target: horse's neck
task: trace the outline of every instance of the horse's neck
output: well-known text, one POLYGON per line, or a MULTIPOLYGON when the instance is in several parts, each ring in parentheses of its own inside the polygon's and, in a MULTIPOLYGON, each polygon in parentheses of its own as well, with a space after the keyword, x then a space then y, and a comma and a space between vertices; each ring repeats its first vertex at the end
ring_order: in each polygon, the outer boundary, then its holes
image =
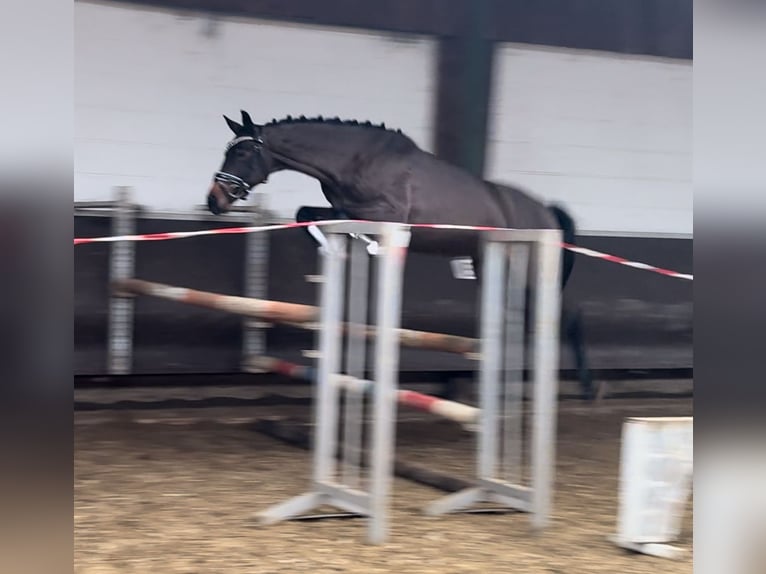
POLYGON ((332 174, 314 164, 314 162, 305 160, 300 157, 297 157, 293 154, 285 153, 276 149, 270 149, 273 158, 270 173, 286 170, 299 172, 314 178, 324 184, 328 184, 332 182, 333 178, 332 174))
POLYGON ((330 185, 340 183, 344 174, 348 172, 357 151, 369 143, 369 136, 363 133, 356 133, 352 130, 345 130, 328 126, 307 124, 303 125, 277 125, 264 127, 264 139, 276 162, 273 170, 285 169, 298 171, 315 178, 321 182, 330 185))

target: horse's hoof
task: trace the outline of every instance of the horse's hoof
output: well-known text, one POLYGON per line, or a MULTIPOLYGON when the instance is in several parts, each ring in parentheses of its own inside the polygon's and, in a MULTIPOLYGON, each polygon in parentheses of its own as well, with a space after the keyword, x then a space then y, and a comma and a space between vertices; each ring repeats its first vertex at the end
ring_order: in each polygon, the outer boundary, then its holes
POLYGON ((606 394, 607 389, 607 385, 605 381, 602 381, 595 384, 595 392, 593 392, 593 396, 592 403, 600 403, 604 398, 606 394))

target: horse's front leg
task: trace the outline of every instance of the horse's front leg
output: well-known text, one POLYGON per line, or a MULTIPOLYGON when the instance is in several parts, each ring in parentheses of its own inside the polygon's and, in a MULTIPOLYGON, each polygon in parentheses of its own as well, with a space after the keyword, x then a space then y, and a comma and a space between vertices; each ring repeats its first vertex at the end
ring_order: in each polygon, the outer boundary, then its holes
POLYGON ((301 206, 296 213, 296 221, 299 223, 304 223, 314 221, 321 221, 347 219, 347 216, 340 210, 333 207, 323 207, 301 206))
MULTIPOLYGON (((342 219, 340 212, 334 208, 330 207, 323 207, 301 206, 296 214, 296 223, 303 223, 342 219)), ((325 235, 317 225, 309 225, 305 228, 307 232, 319 246, 320 251, 325 252, 329 251, 329 243, 325 235)))
MULTIPOLYGON (((298 211, 296 215, 296 221, 299 223, 304 223, 316 221, 326 221, 352 219, 346 213, 339 209, 331 207, 318 207, 302 206, 298 211)), ((325 250, 329 249, 329 243, 325 235, 321 230, 319 226, 309 225, 305 228, 311 236, 319 245, 321 249, 325 250)), ((367 250, 370 255, 377 255, 379 246, 376 241, 363 234, 358 234, 352 233, 351 236, 364 242, 367 250)))

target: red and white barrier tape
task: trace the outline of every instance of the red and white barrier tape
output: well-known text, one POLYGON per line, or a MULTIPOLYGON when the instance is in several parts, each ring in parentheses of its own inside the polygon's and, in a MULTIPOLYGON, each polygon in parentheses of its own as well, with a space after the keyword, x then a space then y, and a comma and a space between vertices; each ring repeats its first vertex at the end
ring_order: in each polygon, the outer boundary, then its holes
POLYGON ((89 238, 74 238, 74 245, 94 243, 107 243, 127 241, 159 241, 179 239, 202 236, 230 234, 239 234, 280 230, 295 227, 303 227, 315 224, 320 224, 324 222, 280 224, 265 226, 238 227, 182 232, 165 232, 149 234, 113 236, 89 238))
POLYGON ((567 244, 561 244, 564 248, 570 251, 584 255, 639 269, 650 271, 667 276, 686 280, 693 281, 693 275, 681 273, 675 271, 657 267, 644 263, 631 261, 621 257, 603 253, 593 250, 587 248, 579 247, 567 244))
MULTIPOLYGON (((161 241, 213 235, 240 234, 274 231, 295 228, 336 224, 340 221, 327 221, 299 222, 259 226, 237 227, 181 232, 166 232, 149 234, 83 238, 74 238, 74 245, 78 245, 94 243, 109 243, 127 241, 161 241)), ((657 267, 644 263, 631 261, 621 257, 603 253, 590 249, 563 243, 562 248, 579 254, 675 278, 693 281, 693 275, 657 267)), ((488 231, 498 229, 492 227, 451 225, 446 224, 410 224, 411 227, 420 228, 459 230, 488 231)))

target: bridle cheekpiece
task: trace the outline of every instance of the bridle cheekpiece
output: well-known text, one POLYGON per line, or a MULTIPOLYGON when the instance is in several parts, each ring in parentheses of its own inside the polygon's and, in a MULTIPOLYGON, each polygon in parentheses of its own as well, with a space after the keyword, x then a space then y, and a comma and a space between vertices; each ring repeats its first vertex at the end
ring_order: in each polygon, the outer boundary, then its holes
MULTIPOLYGON (((219 171, 214 174, 214 180, 218 182, 227 184, 224 191, 231 201, 247 199, 252 186, 241 178, 223 171, 219 171)), ((262 157, 260 153, 264 143, 261 137, 245 136, 240 136, 229 141, 225 148, 225 154, 229 152, 233 147, 244 141, 251 141, 255 142, 255 148, 259 153, 258 157, 263 161, 262 157)))

